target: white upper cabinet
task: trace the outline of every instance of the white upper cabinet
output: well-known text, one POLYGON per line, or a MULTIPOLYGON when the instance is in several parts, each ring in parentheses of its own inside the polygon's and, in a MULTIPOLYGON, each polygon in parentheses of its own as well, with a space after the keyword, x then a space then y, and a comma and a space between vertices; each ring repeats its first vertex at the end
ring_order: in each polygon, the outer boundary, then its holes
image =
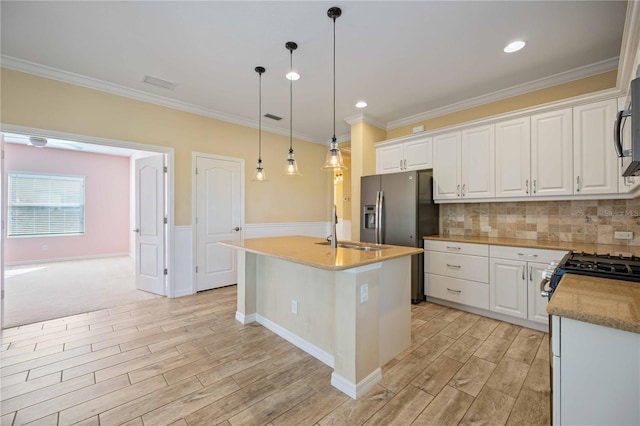
POLYGON ((530 121, 529 116, 517 119, 498 123, 495 126, 495 141, 496 197, 528 197, 531 191, 530 164, 530 148, 531 140, 530 121))
POLYGON ((490 198, 495 196, 495 125, 490 125, 463 130, 461 133, 461 181, 462 185, 461 190, 461 197, 470 199, 475 198, 490 198))
POLYGON ((412 136, 392 141, 384 142, 376 146, 376 170, 377 174, 393 173, 405 171, 428 169, 433 167, 433 138, 422 135, 418 136, 412 135, 412 136))
POLYGON ((434 199, 456 199, 461 197, 461 162, 460 164, 461 139, 460 132, 451 133, 435 136, 433 140, 434 154, 434 199))
POLYGON ((531 116, 531 195, 538 196, 573 195, 573 145, 572 122, 572 108, 567 108, 561 110, 538 114, 531 116))
POLYGON ((619 168, 613 144, 613 126, 615 121, 617 108, 617 99, 612 99, 575 107, 573 111, 574 145, 574 195, 604 194, 618 193, 618 172, 619 168))

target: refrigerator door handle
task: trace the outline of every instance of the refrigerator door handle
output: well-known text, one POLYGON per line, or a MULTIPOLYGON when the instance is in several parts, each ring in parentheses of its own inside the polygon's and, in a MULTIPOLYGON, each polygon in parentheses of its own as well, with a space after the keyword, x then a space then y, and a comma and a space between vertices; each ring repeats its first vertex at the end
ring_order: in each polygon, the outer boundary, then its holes
POLYGON ((383 215, 384 199, 384 191, 378 191, 378 197, 376 201, 376 244, 382 244, 384 239, 383 228, 384 219, 383 215))

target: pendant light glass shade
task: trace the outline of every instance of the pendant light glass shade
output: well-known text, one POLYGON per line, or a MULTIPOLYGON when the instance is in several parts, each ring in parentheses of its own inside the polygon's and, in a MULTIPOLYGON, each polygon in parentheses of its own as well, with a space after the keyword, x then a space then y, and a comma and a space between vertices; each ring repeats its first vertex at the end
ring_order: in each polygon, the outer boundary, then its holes
MULTIPOLYGON (((290 84, 290 145, 288 153, 287 160, 284 170, 285 174, 289 176, 300 176, 297 163, 294 157, 293 145, 292 126, 293 119, 292 112, 292 95, 293 79, 289 79, 290 84)), ((292 63, 293 51, 297 49, 297 43, 293 42, 288 42, 284 45, 290 52, 290 71, 288 75, 293 73, 293 67, 292 63)))
POLYGON ((335 131, 335 122, 336 118, 335 105, 336 105, 335 96, 336 91, 335 86, 335 53, 336 49, 335 36, 335 23, 337 18, 341 16, 341 9, 337 7, 332 7, 327 11, 327 15, 333 20, 333 137, 328 151, 323 169, 328 171, 341 170, 345 170, 346 168, 343 161, 342 154, 338 146, 335 131))
POLYGON ((266 71, 264 67, 259 66, 254 69, 259 75, 259 134, 259 156, 256 169, 255 170, 253 180, 254 181, 262 182, 267 181, 266 173, 263 166, 261 156, 261 117, 262 119, 261 108, 262 103, 261 100, 261 80, 262 74, 266 71))

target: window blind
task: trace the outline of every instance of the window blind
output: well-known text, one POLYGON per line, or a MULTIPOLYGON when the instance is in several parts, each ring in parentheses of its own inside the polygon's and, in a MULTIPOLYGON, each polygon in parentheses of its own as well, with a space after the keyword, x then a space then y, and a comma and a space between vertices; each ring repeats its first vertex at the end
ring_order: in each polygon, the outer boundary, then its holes
POLYGON ((8 175, 8 237, 80 234, 84 234, 85 177, 11 172, 8 175))

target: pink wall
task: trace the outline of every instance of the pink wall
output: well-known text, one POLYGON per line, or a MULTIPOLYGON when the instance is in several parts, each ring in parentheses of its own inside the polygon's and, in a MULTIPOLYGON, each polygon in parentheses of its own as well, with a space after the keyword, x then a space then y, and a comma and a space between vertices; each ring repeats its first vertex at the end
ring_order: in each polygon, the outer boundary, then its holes
POLYGON ((129 252, 129 219, 130 165, 129 158, 50 148, 39 148, 9 143, 5 143, 5 168, 7 172, 14 171, 64 174, 85 176, 85 234, 76 236, 19 238, 6 238, 5 243, 5 263, 32 261, 125 253, 129 252), (47 245, 47 250, 43 250, 43 245, 47 245))

